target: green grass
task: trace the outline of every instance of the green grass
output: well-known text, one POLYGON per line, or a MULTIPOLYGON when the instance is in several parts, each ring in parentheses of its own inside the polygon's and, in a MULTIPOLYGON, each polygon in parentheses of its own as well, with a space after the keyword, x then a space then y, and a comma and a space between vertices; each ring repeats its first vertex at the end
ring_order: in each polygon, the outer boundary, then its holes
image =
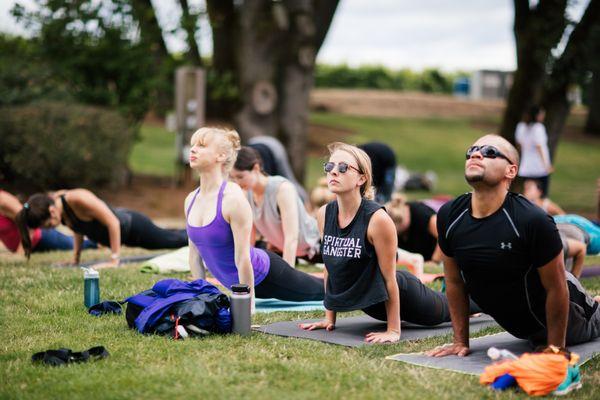
MULTIPOLYGON (((449 336, 392 345, 375 346, 355 349, 315 342, 253 333, 250 337, 227 335, 181 341, 175 341, 165 337, 140 335, 128 329, 123 316, 91 317, 84 310, 82 292, 83 282, 81 270, 73 269, 56 269, 49 266, 52 262, 69 258, 67 251, 34 255, 28 264, 4 253, 0 259, 0 378, 0 398, 52 399, 143 398, 232 398, 268 399, 275 398, 371 399, 390 398, 438 399, 525 398, 522 393, 495 394, 479 384, 477 377, 406 365, 402 363, 385 360, 385 356, 400 352, 421 351, 450 340, 449 336), (33 353, 52 348, 66 347, 81 350, 97 345, 105 345, 112 356, 98 362, 55 368, 32 364, 29 359, 33 353)), ((138 264, 117 269, 101 271, 101 299, 122 299, 149 287, 164 276, 138 273, 138 264)), ((582 368, 584 388, 576 394, 577 398, 599 398, 600 358, 589 362, 582 368)), ((277 321, 321 316, 318 312, 300 313, 257 314, 252 323, 263 324, 277 321)), ((585 286, 595 294, 600 294, 600 278, 584 280, 585 286)), ((84 260, 101 257, 104 253, 100 250, 84 252, 84 260)), ((600 263, 600 257, 588 258, 587 263, 600 263)), ((495 332, 488 329, 480 334, 495 332)), ((172 275, 181 278, 185 275, 172 275)))
POLYGON ((160 126, 144 124, 141 128, 139 137, 132 150, 129 160, 129 165, 134 173, 159 176, 172 176, 175 172, 176 153, 175 152, 175 134, 160 126))
MULTIPOLYGON (((349 130, 352 134, 345 139, 348 143, 360 143, 373 140, 385 142, 394 149, 399 163, 414 171, 424 172, 432 169, 439 177, 435 192, 456 195, 470 190, 463 177, 465 161, 464 157, 465 149, 477 138, 487 133, 476 127, 467 118, 453 119, 408 119, 359 117, 325 113, 312 113, 311 118, 312 123, 349 130)), ((596 213, 596 180, 600 175, 600 140, 588 143, 582 143, 564 140, 558 146, 555 167, 556 171, 551 180, 551 198, 568 211, 579 213, 596 213)), ((312 157, 308 165, 307 182, 314 182, 322 175, 321 168, 322 159, 312 157)), ((431 196, 425 193, 416 193, 416 197, 431 196)))
MULTIPOLYGON (((423 172, 430 170, 436 172, 439 178, 435 193, 458 195, 470 190, 463 178, 465 148, 484 133, 480 128, 475 128, 471 120, 464 118, 432 118, 426 119, 362 117, 325 113, 311 113, 311 123, 347 130, 352 133, 343 140, 352 143, 359 143, 376 140, 389 144, 396 153, 398 162, 413 171, 423 172)), ((559 145, 556 157, 556 171, 551 180, 551 198, 568 211, 578 213, 594 214, 596 205, 595 183, 600 171, 600 140, 583 143, 564 140, 559 145)), ((175 170, 175 136, 164 128, 153 125, 144 125, 141 130, 139 141, 135 144, 130 159, 130 165, 134 173, 163 176, 173 175, 175 170)), ((311 188, 322 174, 322 164, 327 149, 322 148, 322 157, 310 156, 307 161, 306 187, 311 188)), ((411 193, 411 197, 422 198, 432 194, 423 193, 411 193)))

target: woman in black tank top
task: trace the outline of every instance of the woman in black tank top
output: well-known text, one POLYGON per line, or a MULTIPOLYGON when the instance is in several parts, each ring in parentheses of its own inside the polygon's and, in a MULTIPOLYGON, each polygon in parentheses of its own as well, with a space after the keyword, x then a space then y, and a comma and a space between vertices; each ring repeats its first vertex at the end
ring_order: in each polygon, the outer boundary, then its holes
POLYGON ((400 339, 400 319, 423 325, 436 325, 450 320, 446 296, 426 287, 413 275, 405 271, 396 271, 396 258, 397 236, 394 223, 382 206, 372 201, 373 195, 370 160, 363 151, 353 146, 338 142, 329 145, 330 157, 325 166, 329 190, 336 195, 336 200, 321 208, 318 214, 319 229, 322 236, 322 254, 325 265, 325 320, 314 323, 302 324, 301 328, 310 330, 317 329, 334 330, 337 311, 347 311, 360 309, 376 319, 387 321, 387 330, 383 332, 372 332, 366 335, 366 341, 373 343, 395 342, 400 339))
MULTIPOLYGON (((55 192, 50 195, 41 193, 31 196, 27 202, 28 206, 19 220, 20 229, 43 227, 56 227, 62 223, 72 229, 74 233, 74 253, 73 264, 79 264, 81 245, 84 236, 111 249, 110 261, 94 267, 114 267, 119 265, 120 251, 121 245, 151 249, 170 248, 179 248, 187 245, 187 234, 185 230, 171 230, 159 228, 147 217, 140 213, 126 209, 110 207, 91 192, 85 189, 73 189, 55 192)), ((22 241, 24 249, 32 244, 22 241)))

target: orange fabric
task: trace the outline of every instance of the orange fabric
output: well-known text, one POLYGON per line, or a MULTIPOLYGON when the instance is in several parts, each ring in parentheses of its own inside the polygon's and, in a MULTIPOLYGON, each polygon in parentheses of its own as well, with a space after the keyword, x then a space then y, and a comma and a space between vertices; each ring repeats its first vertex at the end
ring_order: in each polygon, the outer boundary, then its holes
POLYGON ((519 385, 528 395, 541 396, 551 393, 554 390, 563 382, 566 377, 569 362, 564 355, 559 354, 525 353, 518 360, 505 361, 493 364, 487 367, 480 377, 480 383, 487 385, 493 383, 495 379, 507 373, 514 377, 519 385))

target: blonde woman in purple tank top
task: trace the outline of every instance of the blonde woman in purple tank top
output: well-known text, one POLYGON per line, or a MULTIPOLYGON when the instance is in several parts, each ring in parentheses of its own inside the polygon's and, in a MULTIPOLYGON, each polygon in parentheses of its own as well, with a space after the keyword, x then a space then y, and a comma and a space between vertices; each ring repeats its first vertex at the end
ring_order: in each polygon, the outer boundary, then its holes
POLYGON ((245 284, 250 286, 252 295, 261 298, 274 298, 290 301, 322 300, 324 293, 322 280, 293 269, 279 255, 250 246, 250 240, 252 225, 252 211, 244 193, 238 185, 232 182, 227 182, 228 175, 240 148, 240 140, 236 131, 205 127, 194 133, 191 140, 190 167, 200 174, 200 187, 189 194, 185 202, 187 229, 190 245, 190 267, 194 278, 199 278, 201 269, 200 262, 201 257, 208 271, 224 286, 228 289, 234 284, 245 284))

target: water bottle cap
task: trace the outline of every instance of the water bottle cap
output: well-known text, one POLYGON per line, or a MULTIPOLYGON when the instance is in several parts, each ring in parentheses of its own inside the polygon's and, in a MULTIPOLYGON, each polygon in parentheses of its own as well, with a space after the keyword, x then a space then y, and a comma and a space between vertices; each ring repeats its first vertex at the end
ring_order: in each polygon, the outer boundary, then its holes
POLYGON ((234 293, 239 293, 246 294, 250 292, 249 286, 245 284, 235 284, 231 286, 231 291, 234 293))
POLYGON ((88 268, 82 267, 82 268, 84 271, 84 278, 99 278, 99 272, 96 270, 92 268, 88 268))

